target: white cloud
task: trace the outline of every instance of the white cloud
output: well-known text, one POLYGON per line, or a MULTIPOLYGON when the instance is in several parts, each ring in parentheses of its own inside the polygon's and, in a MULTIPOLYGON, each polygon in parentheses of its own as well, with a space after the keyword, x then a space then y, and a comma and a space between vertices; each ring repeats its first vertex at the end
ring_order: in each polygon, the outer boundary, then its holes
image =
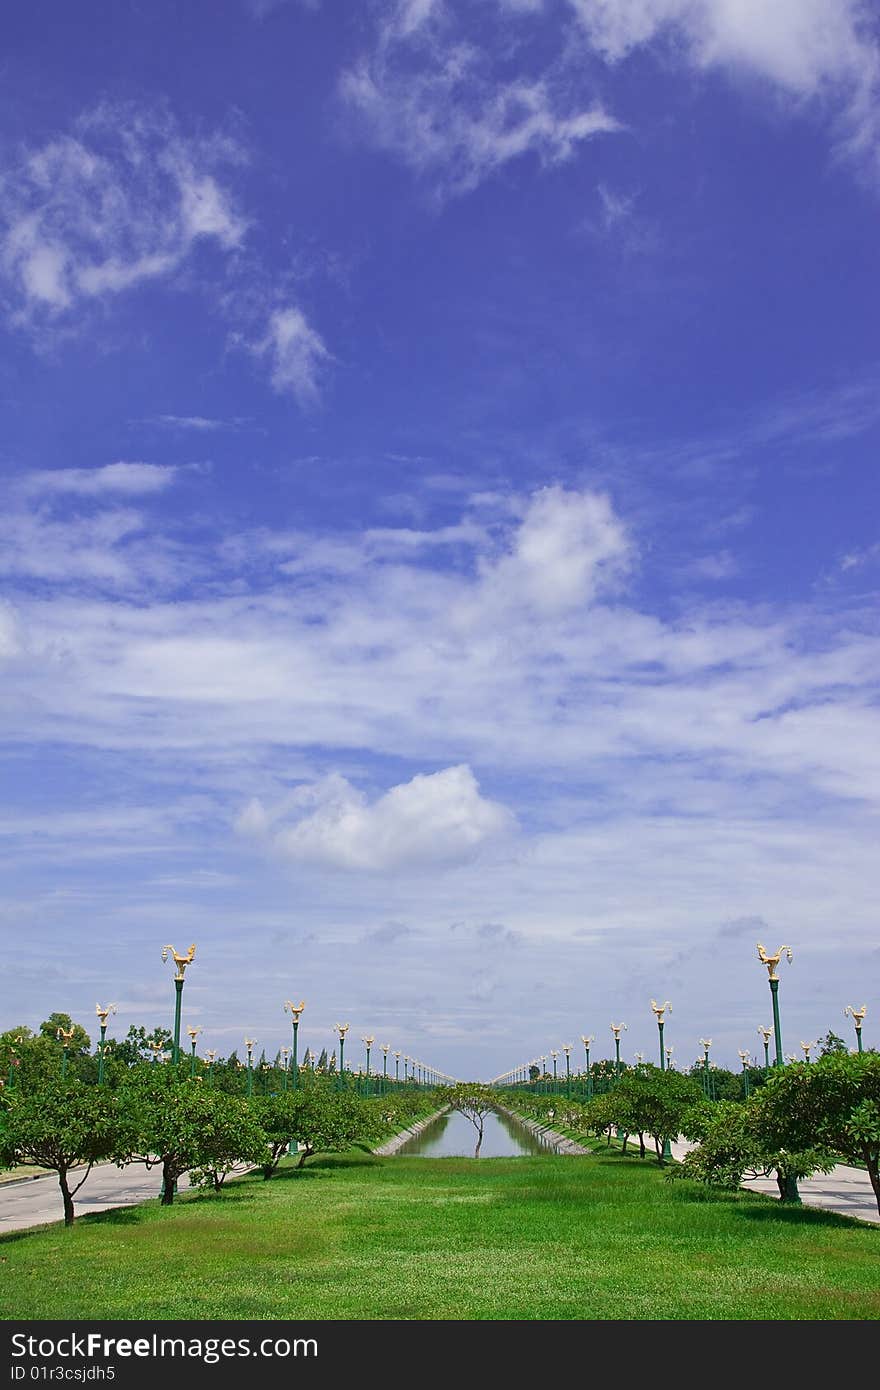
POLYGON ((58 321, 98 297, 120 293, 138 284, 171 274, 182 264, 198 241, 207 241, 228 252, 240 245, 247 227, 229 192, 218 181, 216 168, 242 160, 241 148, 227 138, 186 138, 168 115, 149 113, 130 106, 102 106, 80 117, 70 134, 58 136, 40 147, 26 150, 17 165, 0 172, 0 276, 5 283, 7 308, 14 322, 58 321))
POLYGON ((293 861, 326 865, 352 870, 412 869, 470 861, 484 845, 513 830, 515 821, 507 808, 482 796, 471 768, 463 764, 432 774, 416 775, 411 781, 393 787, 372 803, 343 777, 335 774, 306 792, 315 807, 289 827, 279 828, 258 801, 251 801, 236 825, 242 833, 261 834, 272 824, 272 843, 276 850, 293 861))
POLYGON ((490 53, 449 34, 451 15, 446 8, 423 0, 410 0, 387 14, 373 51, 343 73, 340 84, 342 99, 358 113, 359 126, 377 146, 395 154, 417 172, 431 177, 439 194, 460 194, 471 190, 503 166, 528 152, 536 155, 545 166, 569 160, 582 142, 598 134, 616 132, 621 126, 598 103, 569 99, 549 75, 525 73, 502 82, 493 75, 490 53))
POLYGON ((270 317, 266 333, 262 340, 249 346, 253 354, 268 359, 272 386, 280 394, 291 393, 302 407, 313 405, 319 399, 321 371, 332 358, 319 334, 309 325, 302 311, 293 306, 274 312, 270 317))
POLYGON ((880 83, 880 62, 873 7, 860 0, 695 0, 568 0, 594 49, 610 64, 624 60, 635 48, 669 38, 677 55, 696 70, 721 69, 760 78, 797 99, 828 99, 841 118, 843 142, 855 156, 868 156, 876 169, 880 83))
POLYGON ((120 461, 112 464, 91 468, 63 468, 47 470, 34 470, 24 475, 16 486, 18 490, 29 495, 49 496, 55 494, 70 494, 95 497, 111 494, 136 495, 151 494, 163 491, 174 482, 177 471, 176 467, 138 462, 120 461))
POLYGON ((125 585, 132 581, 130 563, 119 546, 141 530, 142 522, 139 512, 126 509, 103 510, 92 516, 61 521, 51 519, 43 513, 8 512, 0 515, 0 573, 57 581, 86 579, 100 584, 125 585))

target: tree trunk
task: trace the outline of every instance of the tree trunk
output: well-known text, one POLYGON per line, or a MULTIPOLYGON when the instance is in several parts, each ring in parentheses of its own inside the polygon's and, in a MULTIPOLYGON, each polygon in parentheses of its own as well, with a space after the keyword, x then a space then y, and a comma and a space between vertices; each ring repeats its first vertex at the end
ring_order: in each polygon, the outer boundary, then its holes
POLYGON ((627 1146, 629 1137, 629 1133, 626 1132, 623 1134, 622 1147, 621 1151, 624 1155, 627 1151, 627 1146))
POLYGON ((880 1171, 878 1171, 878 1154, 876 1148, 871 1148, 865 1144, 862 1149, 862 1157, 867 1169, 878 1207, 880 1213, 880 1171))
POLYGON ((475 1158, 479 1158, 483 1139, 483 1124, 480 1123, 477 1130, 478 1137, 474 1155, 475 1158))
POLYGON ((297 1166, 297 1170, 302 1168, 307 1157, 311 1155, 314 1151, 306 1145, 301 1154, 297 1166))
POLYGON ((171 1163, 167 1160, 163 1162, 163 1178, 161 1200, 161 1205, 169 1205, 173 1204, 175 1184, 171 1163))
POLYGON ((639 1140, 640 1148, 640 1158, 644 1159, 646 1151, 643 1132, 639 1132, 638 1136, 639 1140))
POLYGON ((64 1224, 69 1227, 74 1223, 74 1204, 67 1180, 67 1168, 58 1169, 58 1179, 63 1201, 64 1217, 64 1224))
POLYGON ((780 1201, 793 1204, 800 1204, 801 1200, 799 1193, 796 1179, 782 1170, 776 1169, 776 1176, 777 1184, 780 1196, 780 1201))

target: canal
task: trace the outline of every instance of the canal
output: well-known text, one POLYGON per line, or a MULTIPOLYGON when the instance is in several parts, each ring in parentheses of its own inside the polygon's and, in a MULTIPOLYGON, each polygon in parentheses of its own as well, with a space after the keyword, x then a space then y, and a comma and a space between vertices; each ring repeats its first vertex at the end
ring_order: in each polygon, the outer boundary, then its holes
MULTIPOLYGON (((473 1157, 477 1134, 471 1122, 458 1112, 448 1112, 440 1116, 417 1135, 408 1140, 397 1152, 400 1157, 473 1157)), ((480 1157, 507 1157, 536 1155, 557 1152, 555 1145, 534 1134, 517 1121, 509 1116, 492 1112, 486 1116, 480 1157)))

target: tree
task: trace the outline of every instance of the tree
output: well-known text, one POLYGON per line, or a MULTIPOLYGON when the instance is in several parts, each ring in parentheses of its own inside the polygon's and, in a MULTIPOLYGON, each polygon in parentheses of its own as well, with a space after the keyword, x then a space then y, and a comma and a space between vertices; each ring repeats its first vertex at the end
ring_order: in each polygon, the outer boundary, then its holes
POLYGON ((863 1163, 868 1172, 880 1213, 880 1053, 870 1051, 862 1053, 827 1053, 811 1064, 797 1063, 777 1071, 755 1100, 760 1106, 760 1123, 767 1142, 784 1149, 805 1150, 816 1144, 851 1161, 863 1163))
POLYGON ((689 1110, 703 1102, 702 1089, 692 1078, 672 1070, 663 1071, 649 1064, 628 1071, 610 1096, 615 1122, 628 1133, 649 1134, 654 1140, 658 1163, 663 1165, 663 1149, 683 1131, 689 1110))
POLYGON ((437 1100, 441 1105, 445 1105, 465 1116, 475 1128, 477 1138, 474 1157, 478 1158, 480 1154, 486 1115, 496 1108, 497 1098, 495 1093, 490 1087, 477 1083, 462 1083, 451 1086, 437 1088, 437 1100))
POLYGON ((256 1097, 255 1109, 267 1142, 267 1152, 263 1159, 262 1168, 264 1179, 268 1180, 275 1171, 281 1158, 291 1144, 298 1142, 294 1137, 303 1126, 303 1112, 307 1099, 307 1093, 300 1090, 291 1090, 275 1095, 256 1097))
POLYGON ((181 1081, 166 1067, 137 1068, 121 1092, 122 1102, 138 1135, 134 1159, 150 1167, 161 1165, 163 1178, 161 1200, 164 1205, 172 1205, 176 1182, 184 1173, 192 1171, 210 1176, 224 1174, 238 1161, 262 1162, 265 1151, 264 1136, 258 1153, 253 1129, 246 1121, 247 1103, 204 1085, 199 1079, 181 1081))
POLYGON ((20 1092, 5 1098, 5 1111, 0 1139, 0 1161, 7 1167, 27 1162, 56 1172, 62 1196, 65 1226, 71 1226, 74 1220, 74 1198, 87 1178, 95 1161, 111 1159, 121 1165, 128 1160, 136 1142, 136 1132, 130 1117, 120 1110, 110 1092, 75 1081, 54 1080, 43 1085, 39 1091, 31 1093, 20 1092), (71 1189, 68 1174, 84 1164, 86 1171, 71 1189))
POLYGON ((829 1029, 824 1038, 820 1040, 820 1056, 824 1056, 842 1053, 847 1053, 849 1049, 844 1039, 829 1029))
POLYGON ((114 1050, 114 1059, 118 1066, 132 1067, 141 1062, 152 1062, 154 1051, 150 1044, 155 1043, 170 1053, 172 1045, 172 1032, 166 1028, 158 1026, 149 1032, 142 1026, 131 1025, 124 1039, 116 1043, 114 1050))
POLYGON ((710 1185, 738 1189, 745 1177, 757 1178, 775 1175, 781 1201, 797 1200, 797 1181, 817 1171, 830 1171, 835 1161, 826 1151, 813 1147, 793 1151, 777 1146, 761 1122, 761 1105, 756 1098, 744 1104, 728 1101, 717 1102, 692 1113, 690 1119, 696 1121, 689 1130, 689 1138, 699 1136, 699 1145, 686 1154, 678 1170, 678 1175, 692 1178, 710 1185))
POLYGON ((351 1092, 338 1092, 323 1084, 307 1086, 301 1093, 302 1104, 296 1118, 296 1127, 291 1137, 303 1145, 298 1166, 302 1167, 306 1159, 316 1152, 337 1152, 347 1150, 360 1139, 370 1138, 375 1121, 365 1102, 351 1092))
POLYGON ((197 1165, 189 1171, 190 1181, 196 1186, 212 1186, 215 1192, 219 1192, 230 1172, 242 1161, 255 1166, 264 1164, 268 1152, 266 1135, 257 1110, 243 1098, 218 1091, 200 1091, 204 1099, 199 1102, 199 1160, 197 1165))

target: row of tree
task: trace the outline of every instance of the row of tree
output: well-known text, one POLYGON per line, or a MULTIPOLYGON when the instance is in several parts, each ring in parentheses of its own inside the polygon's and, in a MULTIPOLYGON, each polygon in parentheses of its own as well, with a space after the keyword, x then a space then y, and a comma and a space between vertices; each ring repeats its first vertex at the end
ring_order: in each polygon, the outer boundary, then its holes
POLYGON ((372 1146, 386 1136, 400 1131, 433 1108, 428 1092, 401 1091, 368 1100, 336 1087, 327 1079, 311 1075, 299 1089, 247 1098, 205 1085, 198 1079, 181 1081, 168 1067, 135 1067, 122 1085, 113 1088, 92 1086, 75 1077, 52 1078, 36 1089, 7 1088, 0 1099, 0 1166, 34 1165, 57 1173, 67 1226, 74 1221, 74 1198, 96 1162, 112 1162, 122 1167, 133 1162, 161 1170, 161 1201, 171 1205, 179 1178, 188 1172, 191 1182, 220 1191, 228 1175, 241 1165, 260 1169, 268 1180, 287 1151, 298 1153, 298 1167, 314 1152, 342 1151, 358 1144, 372 1146))
POLYGON ((638 1139, 641 1156, 646 1154, 646 1138, 652 1142, 658 1163, 663 1164, 666 1147, 680 1135, 695 1143, 675 1172, 714 1185, 737 1188, 745 1178, 774 1175, 783 1200, 797 1200, 797 1179, 830 1169, 841 1160, 865 1167, 880 1209, 880 1052, 828 1052, 813 1063, 794 1063, 782 1069, 772 1069, 763 1085, 745 1100, 707 1101, 698 1078, 646 1065, 627 1071, 613 1090, 584 1103, 555 1096, 518 1094, 510 1100, 519 1112, 579 1135, 622 1138, 624 1151, 632 1135, 638 1139))

